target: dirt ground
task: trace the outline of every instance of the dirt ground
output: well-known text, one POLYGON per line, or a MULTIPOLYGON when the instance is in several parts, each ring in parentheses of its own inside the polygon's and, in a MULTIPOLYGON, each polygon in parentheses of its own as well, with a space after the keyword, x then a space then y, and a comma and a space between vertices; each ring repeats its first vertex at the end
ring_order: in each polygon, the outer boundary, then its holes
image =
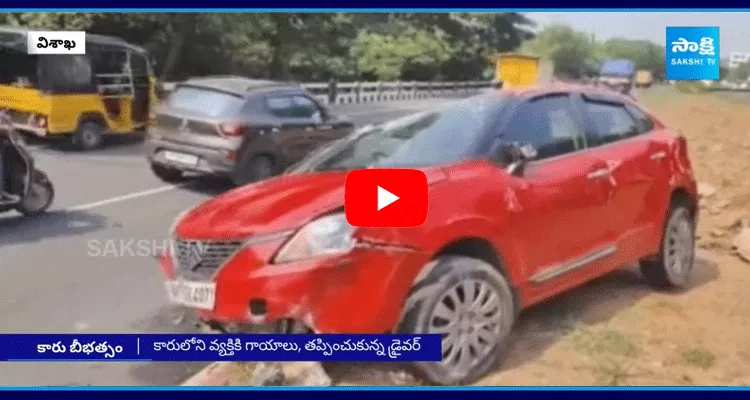
MULTIPOLYGON (((657 87, 639 93, 641 100, 670 126, 682 130, 689 141, 690 152, 699 181, 709 185, 701 206, 698 258, 691 286, 681 292, 658 292, 645 285, 634 268, 622 270, 523 313, 515 329, 509 356, 502 366, 475 384, 483 385, 750 385, 750 341, 746 336, 750 331, 750 264, 740 259, 731 244, 743 218, 750 217, 750 100, 727 99, 711 94, 686 95, 665 87, 657 87)), ((397 366, 365 364, 331 364, 325 366, 336 385, 419 385, 425 384, 397 366)), ((235 385, 248 379, 239 374, 235 385)))

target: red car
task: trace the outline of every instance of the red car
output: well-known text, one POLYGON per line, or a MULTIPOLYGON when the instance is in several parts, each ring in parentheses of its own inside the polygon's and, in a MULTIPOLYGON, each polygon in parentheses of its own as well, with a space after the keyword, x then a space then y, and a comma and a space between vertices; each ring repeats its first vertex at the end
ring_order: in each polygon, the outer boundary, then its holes
POLYGON ((444 361, 416 365, 428 379, 441 385, 473 382, 485 374, 501 356, 518 311, 637 261, 646 280, 657 287, 684 286, 693 266, 695 225, 698 211, 696 183, 687 153, 686 140, 626 96, 596 88, 554 86, 516 91, 504 90, 464 100, 452 105, 362 129, 314 153, 284 175, 229 191, 179 216, 174 227, 175 249, 160 260, 174 302, 197 309, 200 319, 227 329, 263 324, 295 322, 317 333, 443 333, 444 361), (412 228, 357 228, 348 224, 343 211, 346 171, 371 167, 422 169, 429 181, 429 212, 425 224, 412 228))

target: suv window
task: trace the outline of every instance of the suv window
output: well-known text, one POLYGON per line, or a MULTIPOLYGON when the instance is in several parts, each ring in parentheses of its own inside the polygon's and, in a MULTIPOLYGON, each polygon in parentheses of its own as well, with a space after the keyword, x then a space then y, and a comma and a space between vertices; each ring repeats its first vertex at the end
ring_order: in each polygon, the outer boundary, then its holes
POLYGON ((320 110, 318 106, 314 101, 309 98, 305 96, 294 96, 293 100, 294 102, 294 111, 295 117, 307 118, 311 118, 315 115, 320 113, 320 110))
POLYGON ((283 118, 312 118, 315 114, 320 112, 318 105, 311 99, 303 95, 278 95, 274 96, 266 97, 266 104, 272 114, 275 116, 283 118))
POLYGON ((275 96, 266 98, 266 104, 270 111, 274 116, 281 117, 289 117, 293 116, 294 112, 294 104, 293 100, 291 96, 275 96))
POLYGON ((641 110, 637 107, 632 105, 626 104, 626 108, 630 113, 636 120, 638 127, 639 133, 644 133, 649 132, 654 129, 654 124, 652 120, 641 110))
POLYGON ((585 145, 585 133, 583 128, 576 117, 576 113, 572 106, 568 95, 553 95, 535 99, 523 105, 513 116, 507 128, 503 139, 509 142, 515 142, 521 145, 531 145, 537 150, 537 160, 556 156, 582 149, 585 145))
POLYGON ((602 143, 609 143, 613 142, 636 135, 641 132, 635 119, 622 104, 598 102, 586 100, 585 105, 587 115, 591 118, 597 133, 602 143))

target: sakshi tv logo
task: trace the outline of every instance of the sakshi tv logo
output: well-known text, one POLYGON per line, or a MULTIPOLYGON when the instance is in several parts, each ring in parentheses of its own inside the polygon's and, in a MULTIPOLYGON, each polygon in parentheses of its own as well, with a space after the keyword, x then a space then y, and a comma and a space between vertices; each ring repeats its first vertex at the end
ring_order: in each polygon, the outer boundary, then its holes
POLYGON ((671 80, 716 80, 720 79, 719 32, 719 27, 666 27, 666 79, 671 80))

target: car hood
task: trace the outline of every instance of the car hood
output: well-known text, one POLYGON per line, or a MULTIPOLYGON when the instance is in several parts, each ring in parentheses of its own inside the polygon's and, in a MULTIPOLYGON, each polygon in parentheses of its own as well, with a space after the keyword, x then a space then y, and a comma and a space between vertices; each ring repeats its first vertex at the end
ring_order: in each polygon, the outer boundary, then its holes
MULTIPOLYGON (((175 226, 175 234, 180 237, 191 239, 237 239, 266 234, 272 234, 296 229, 323 214, 344 207, 344 187, 347 171, 335 172, 284 175, 235 189, 202 203, 182 216, 175 226)), ((424 169, 430 186, 447 178, 447 174, 440 168, 424 169)))
POLYGON ((344 172, 322 173, 278 176, 262 182, 241 187, 220 195, 199 205, 185 214, 176 225, 175 233, 180 237, 198 239, 233 239, 285 231, 293 229, 326 212, 343 206, 345 171, 344 172))

